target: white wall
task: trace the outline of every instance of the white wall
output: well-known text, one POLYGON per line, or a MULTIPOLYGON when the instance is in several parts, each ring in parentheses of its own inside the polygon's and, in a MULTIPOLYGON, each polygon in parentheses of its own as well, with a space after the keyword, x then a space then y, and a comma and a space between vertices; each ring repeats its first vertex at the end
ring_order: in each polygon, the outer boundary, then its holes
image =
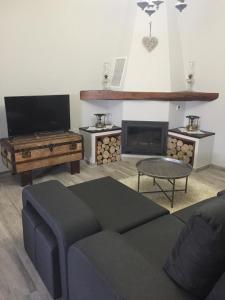
POLYGON ((147 101, 142 101, 138 100, 140 101, 125 101, 123 104, 123 119, 126 120, 131 120, 150 121, 167 121, 168 123, 169 102, 147 101))
MULTIPOLYGON (((192 113, 201 115, 201 129, 216 131, 216 138, 213 159, 213 163, 225 167, 225 141, 223 137, 225 129, 224 113, 225 109, 225 70, 225 36, 223 32, 225 21, 223 14, 225 10, 225 0, 217 0, 216 4, 210 0, 189 1, 187 9, 181 14, 175 10, 172 3, 168 1, 168 5, 161 5, 160 11, 153 16, 152 34, 160 40, 158 46, 150 54, 143 46, 141 41, 144 35, 148 35, 148 16, 136 7, 136 1, 124 0, 98 0, 94 1, 70 0, 22 0, 18 1, 8 0, 1 5, 0 16, 0 38, 1 42, 0 67, 0 138, 7 135, 3 100, 4 96, 15 95, 48 94, 67 93, 71 94, 71 123, 73 130, 82 125, 88 125, 94 123, 93 114, 101 112, 111 112, 114 123, 119 125, 122 119, 169 121, 172 128, 181 125, 186 114, 192 113), (176 110, 177 103, 142 101, 111 101, 107 102, 97 101, 92 102, 80 101, 79 92, 83 89, 101 89, 103 63, 107 61, 112 63, 115 56, 129 56, 127 72, 124 84, 124 90, 151 91, 172 91, 185 89, 185 78, 187 63, 191 60, 196 61, 195 90, 220 92, 220 100, 209 103, 192 103, 185 105, 181 102, 181 111, 176 110)), ((0 163, 0 171, 4 169, 0 163)))
POLYGON ((185 102, 180 102, 174 101, 176 102, 170 102, 169 105, 169 129, 171 129, 183 126, 185 114, 185 102))
MULTIPOLYGON (((125 43, 130 47, 126 49, 127 51, 128 61, 126 70, 126 74, 124 82, 123 90, 134 91, 171 91, 169 50, 167 26, 167 18, 166 7, 162 5, 160 13, 158 13, 153 17, 152 34, 156 36, 159 40, 158 46, 150 53, 142 46, 142 39, 145 35, 149 36, 149 17, 135 5, 136 18, 133 14, 132 19, 134 24, 134 28, 130 27, 132 29, 130 37, 130 43, 125 43)), ((83 101, 82 108, 82 122, 84 123, 88 121, 87 116, 93 112, 111 112, 113 123, 120 126, 122 120, 169 121, 169 113, 170 107, 169 102, 145 101, 130 101, 94 101, 90 104, 89 102, 83 101)))
MULTIPOLYGON (((174 3, 166 2, 167 6, 167 19, 168 33, 169 31, 168 38, 169 48, 170 70, 170 77, 171 91, 180 91, 185 90, 185 77, 183 59, 182 44, 181 46, 180 32, 178 23, 178 19, 186 12, 184 10, 181 15, 174 7, 174 3)), ((185 112, 185 102, 170 102, 169 113, 169 124, 170 128, 175 128, 180 126, 183 124, 185 112), (177 109, 179 105, 179 110, 177 109)))
POLYGON ((220 96, 219 100, 208 103, 190 103, 186 105, 185 115, 190 114, 195 114, 201 116, 201 129, 213 131, 216 133, 214 150, 213 155, 213 163, 217 165, 225 167, 225 141, 224 137, 225 127, 225 119, 224 115, 225 109, 225 33, 224 35, 225 21, 224 15, 225 7, 225 0, 219 0, 215 1, 207 0, 189 1, 189 4, 184 14, 179 17, 179 25, 182 44, 184 64, 187 69, 188 61, 195 61, 196 65, 194 90, 209 92, 219 92, 220 96))
MULTIPOLYGON (((136 91, 175 91, 184 89, 184 78, 183 62, 179 32, 177 29, 177 17, 178 13, 170 3, 160 5, 160 11, 155 13, 152 17, 152 36, 158 37, 158 46, 150 53, 142 46, 142 38, 149 35, 149 17, 142 11, 138 8, 137 12, 133 36, 124 87, 125 90, 136 91)), ((123 119, 128 120, 169 121, 170 128, 183 125, 184 111, 184 103, 175 103, 152 101, 125 101, 123 104, 123 119), (180 111, 176 110, 177 105, 180 105, 180 111)))
MULTIPOLYGON (((7 135, 4 107, 3 96, 67 93, 71 94, 71 128, 77 128, 81 125, 86 125, 93 113, 99 112, 98 106, 81 102, 79 96, 80 89, 101 89, 103 66, 104 61, 113 61, 114 57, 120 55, 128 55, 132 34, 133 16, 136 11, 136 4, 129 0, 85 0, 63 0, 22 0, 18 1, 9 0, 1 2, 0 17, 0 38, 1 42, 0 63, 0 138, 7 135), (88 111, 84 117, 84 110, 88 111)), ((0 171, 5 169, 0 163, 0 171)))
POLYGON ((160 8, 160 12, 156 12, 152 17, 152 36, 158 37, 158 46, 151 52, 147 51, 142 44, 142 38, 145 36, 149 36, 149 25, 150 19, 147 14, 137 7, 137 11, 133 36, 130 52, 126 76, 124 85, 124 89, 134 91, 134 90, 147 91, 170 91, 170 67, 168 41, 168 34, 167 21, 166 6, 162 5, 160 8))
MULTIPOLYGON (((108 47, 108 40, 112 40, 110 42, 114 44, 115 50, 111 56, 106 59, 98 66, 99 70, 99 74, 97 86, 93 89, 102 89, 103 62, 109 62, 111 65, 111 71, 113 71, 115 61, 115 57, 125 56, 129 57, 130 48, 132 40, 134 26, 137 7, 135 1, 124 0, 122 1, 116 0, 116 9, 112 10, 111 9, 112 27, 111 31, 116 31, 116 35, 117 36, 113 37, 110 32, 103 38, 99 41, 99 47, 103 47, 102 51, 104 54, 104 45, 108 47)), ((95 117, 93 117, 93 114, 98 113, 110 113, 112 116, 114 124, 120 126, 122 118, 123 104, 121 101, 80 101, 80 110, 76 110, 81 112, 80 116, 80 120, 79 124, 82 126, 93 125, 95 121, 95 117)), ((104 6, 108 7, 108 2, 105 2, 104 6)), ((92 89, 90 86, 85 89, 92 89)))
MULTIPOLYGON (((166 91, 170 90, 170 67, 168 45, 168 37, 165 5, 161 10, 160 14, 156 13, 152 18, 152 36, 156 36, 160 42, 155 49, 150 53, 144 47, 142 43, 142 38, 145 36, 149 36, 149 24, 150 18, 141 9, 137 9, 135 24, 131 46, 124 85, 124 90, 135 91, 166 91)), ((135 120, 158 121, 168 121, 168 117, 169 103, 163 103, 152 101, 123 101, 123 113, 122 118, 125 120, 135 120)))

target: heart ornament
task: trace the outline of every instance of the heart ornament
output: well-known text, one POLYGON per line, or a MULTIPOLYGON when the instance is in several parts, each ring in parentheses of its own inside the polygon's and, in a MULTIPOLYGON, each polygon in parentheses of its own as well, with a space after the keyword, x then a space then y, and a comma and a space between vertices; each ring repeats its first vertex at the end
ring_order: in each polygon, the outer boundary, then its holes
POLYGON ((154 49, 155 49, 158 44, 158 39, 156 37, 152 37, 151 30, 152 24, 150 21, 150 32, 149 37, 145 36, 142 40, 142 42, 145 48, 150 52, 154 49))
POLYGON ((151 38, 146 36, 146 37, 143 38, 142 41, 143 44, 146 49, 150 52, 158 45, 158 39, 155 37, 151 37, 151 38))

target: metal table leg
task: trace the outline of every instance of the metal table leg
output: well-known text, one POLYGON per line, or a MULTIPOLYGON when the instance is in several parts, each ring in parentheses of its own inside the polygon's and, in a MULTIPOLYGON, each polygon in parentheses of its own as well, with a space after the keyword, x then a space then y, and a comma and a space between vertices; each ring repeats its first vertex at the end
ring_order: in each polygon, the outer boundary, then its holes
POLYGON ((173 208, 174 201, 175 189, 176 180, 174 178, 172 182, 172 188, 173 186, 172 191, 171 205, 171 208, 173 208))
POLYGON ((138 172, 138 193, 140 190, 140 172, 138 172))
POLYGON ((153 178, 153 185, 157 184, 156 183, 156 180, 154 176, 153 178))
MULTIPOLYGON (((167 179, 170 184, 172 185, 172 189, 163 189, 159 183, 156 179, 157 178, 153 177, 153 185, 155 185, 160 189, 156 191, 152 191, 140 192, 143 194, 152 193, 158 193, 162 192, 168 199, 171 203, 171 208, 173 208, 174 204, 175 192, 183 192, 187 193, 188 181, 188 175, 186 178, 185 187, 182 189, 176 189, 176 179, 167 179)), ((142 175, 139 171, 138 176, 138 191, 140 191, 140 176, 142 175)))
POLYGON ((185 193, 187 193, 188 185, 188 175, 186 178, 185 191, 185 193))

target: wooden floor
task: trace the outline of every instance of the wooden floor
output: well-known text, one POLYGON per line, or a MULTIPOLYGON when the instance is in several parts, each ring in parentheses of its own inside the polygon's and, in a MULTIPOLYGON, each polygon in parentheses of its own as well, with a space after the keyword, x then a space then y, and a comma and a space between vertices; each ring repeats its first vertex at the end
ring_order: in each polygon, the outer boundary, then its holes
MULTIPOLYGON (((19 179, 8 174, 0 175, 0 300, 52 300, 46 289, 30 261, 23 248, 21 218, 21 195, 22 189, 19 185, 19 179)), ((95 167, 91 167, 83 163, 81 167, 81 174, 71 176, 64 167, 57 168, 52 170, 45 176, 41 176, 37 173, 38 178, 34 180, 34 183, 54 178, 58 179, 66 185, 70 185, 105 176, 111 176, 117 180, 131 176, 136 175, 135 159, 127 159, 127 160, 105 166, 95 167)), ((211 185, 215 185, 218 191, 225 188, 225 171, 210 167, 202 171, 193 173, 192 175, 202 181, 211 185)))

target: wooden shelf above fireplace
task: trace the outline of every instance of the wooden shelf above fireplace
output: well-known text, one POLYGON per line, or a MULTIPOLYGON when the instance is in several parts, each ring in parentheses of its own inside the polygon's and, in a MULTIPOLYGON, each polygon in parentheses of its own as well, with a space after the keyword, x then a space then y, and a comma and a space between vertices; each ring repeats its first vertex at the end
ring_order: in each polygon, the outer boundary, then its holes
POLYGON ((219 93, 215 93, 193 92, 186 91, 174 92, 134 92, 122 91, 100 90, 89 90, 85 91, 80 91, 80 99, 83 100, 135 100, 158 101, 211 101, 215 100, 219 97, 219 93))

